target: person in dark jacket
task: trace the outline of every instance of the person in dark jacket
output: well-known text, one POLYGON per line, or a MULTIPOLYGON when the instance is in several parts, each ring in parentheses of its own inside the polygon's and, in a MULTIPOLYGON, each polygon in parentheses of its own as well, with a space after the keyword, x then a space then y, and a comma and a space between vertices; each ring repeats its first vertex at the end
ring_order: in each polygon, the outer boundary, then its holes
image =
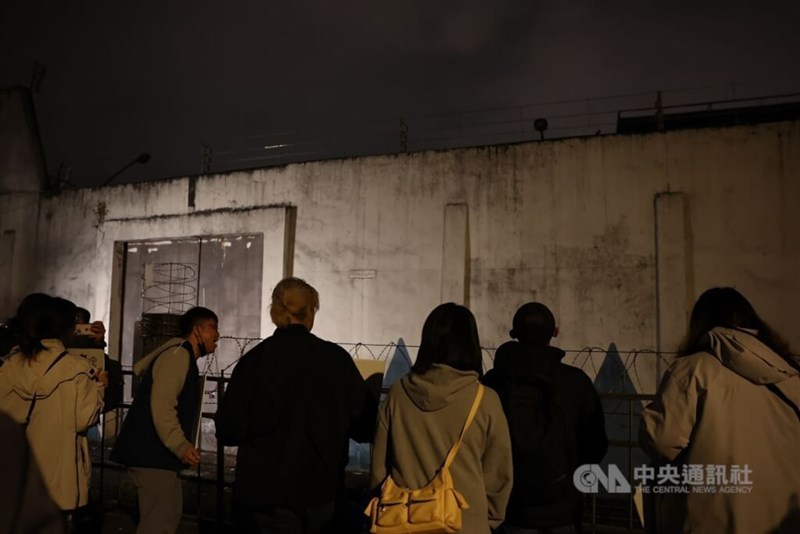
POLYGON ((519 308, 514 317, 510 336, 518 341, 505 342, 496 352, 494 367, 484 378, 485 384, 497 391, 507 417, 511 436, 514 468, 514 483, 502 532, 513 534, 551 533, 556 534, 580 532, 583 498, 573 484, 573 473, 578 466, 600 462, 607 452, 608 444, 601 403, 590 379, 581 369, 561 363, 565 351, 550 345, 551 339, 559 334, 554 316, 544 304, 528 303, 519 308))
MULTIPOLYGON (((79 307, 76 310, 76 328, 80 325, 90 325, 90 332, 72 335, 65 345, 70 349, 105 349, 107 345, 104 338, 106 330, 102 321, 91 321, 91 314, 87 309, 79 307)), ((105 388, 103 413, 118 409, 122 402, 124 382, 121 365, 118 361, 113 359, 104 352, 104 360, 103 369, 108 372, 109 385, 105 388)))
POLYGON ((368 388, 348 353, 339 346, 311 334, 319 304, 318 292, 311 286, 299 278, 287 278, 278 283, 273 292, 270 315, 277 328, 273 334, 243 356, 235 368, 216 417, 216 434, 220 445, 238 446, 234 499, 239 532, 318 533, 343 531, 339 517, 343 515, 344 473, 348 458, 348 438, 367 443, 373 435, 378 401, 368 388))
POLYGON ((137 488, 140 520, 137 529, 138 534, 172 534, 178 530, 183 511, 183 494, 178 472, 186 466, 197 466, 200 462, 200 452, 194 447, 201 395, 197 359, 215 350, 219 337, 217 316, 212 310, 197 306, 183 314, 179 320, 180 336, 168 341, 134 365, 134 371, 141 379, 133 403, 126 416, 110 457, 113 461, 127 466, 137 488))

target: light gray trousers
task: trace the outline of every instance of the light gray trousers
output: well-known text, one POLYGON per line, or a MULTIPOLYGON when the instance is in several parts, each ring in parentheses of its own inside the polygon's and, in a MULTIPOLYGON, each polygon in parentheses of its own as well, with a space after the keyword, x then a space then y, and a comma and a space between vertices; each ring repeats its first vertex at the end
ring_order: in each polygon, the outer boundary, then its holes
POLYGON ((140 518, 136 532, 138 534, 175 534, 180 526, 183 510, 183 499, 182 486, 177 472, 160 469, 132 467, 128 470, 137 488, 140 518))

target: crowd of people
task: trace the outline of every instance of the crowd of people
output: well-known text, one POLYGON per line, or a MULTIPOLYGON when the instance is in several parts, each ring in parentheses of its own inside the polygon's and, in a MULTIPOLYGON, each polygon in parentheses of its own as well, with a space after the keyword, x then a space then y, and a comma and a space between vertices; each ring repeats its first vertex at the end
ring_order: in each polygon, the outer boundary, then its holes
MULTIPOLYGON (((382 402, 368 386, 345 349, 312 334, 320 302, 318 291, 299 278, 281 280, 272 291, 270 314, 276 331, 243 356, 234 370, 215 417, 217 444, 238 447, 233 498, 233 531, 242 533, 441 532, 528 534, 582 533, 583 497, 572 477, 579 466, 602 463, 609 447, 601 402, 587 374, 562 362, 565 352, 551 344, 560 331, 553 313, 543 303, 524 303, 512 317, 510 339, 497 350, 493 369, 485 374, 476 320, 468 308, 450 302, 435 307, 424 322, 419 350, 411 372, 392 385, 382 402), (353 514, 344 483, 350 439, 373 444, 370 477, 371 500, 363 513, 353 514)), ((661 533, 704 532, 755 533, 792 532, 789 522, 800 506, 800 464, 794 456, 800 448, 800 361, 737 290, 717 287, 702 294, 692 310, 687 337, 661 383, 655 399, 642 413, 641 444, 656 465, 748 464, 754 472, 751 493, 669 493, 649 500, 648 530, 661 533)), ((60 532, 78 529, 74 514, 87 504, 91 467, 85 435, 103 411, 110 376, 67 350, 81 314, 71 301, 36 293, 25 298, 10 325, 15 345, 0 367, 0 427, 5 427, 1 460, 18 488, 0 505, 0 532, 60 532)), ((127 468, 138 492, 139 533, 173 533, 179 530, 183 507, 179 470, 202 462, 196 439, 201 398, 197 360, 215 350, 219 337, 219 318, 212 310, 196 306, 181 316, 178 335, 135 363, 139 385, 110 457, 127 468)), ((102 341, 103 327, 95 323, 89 336, 102 341)))

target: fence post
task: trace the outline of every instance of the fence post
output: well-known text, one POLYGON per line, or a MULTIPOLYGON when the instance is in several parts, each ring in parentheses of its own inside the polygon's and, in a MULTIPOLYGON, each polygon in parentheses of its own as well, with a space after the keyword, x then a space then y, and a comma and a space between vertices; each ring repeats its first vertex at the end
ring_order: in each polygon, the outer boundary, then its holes
MULTIPOLYGON (((224 511, 224 497, 225 481, 224 477, 225 471, 225 458, 224 447, 217 440, 217 493, 216 497, 217 515, 217 520, 220 531, 224 523, 225 514, 224 511)), ((224 374, 220 374, 217 383, 217 411, 224 394, 224 374)))
POLYGON ((634 471, 633 460, 633 426, 634 422, 633 409, 633 398, 628 398, 629 426, 628 467, 629 467, 628 478, 631 484, 631 493, 628 498, 629 516, 628 521, 630 530, 633 530, 634 526, 634 508, 635 482, 633 478, 634 471))

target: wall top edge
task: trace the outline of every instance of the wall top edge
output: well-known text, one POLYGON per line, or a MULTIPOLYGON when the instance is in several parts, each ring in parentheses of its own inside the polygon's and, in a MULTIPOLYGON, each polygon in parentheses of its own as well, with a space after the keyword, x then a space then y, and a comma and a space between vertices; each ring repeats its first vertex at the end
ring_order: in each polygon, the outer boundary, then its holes
POLYGON ((104 220, 105 223, 121 223, 146 220, 149 221, 154 221, 166 219, 171 219, 189 216, 195 217, 210 216, 221 214, 243 213, 262 210, 290 208, 295 206, 289 203, 272 203, 270 204, 241 207, 227 207, 168 214, 146 215, 132 217, 110 218, 104 220))

